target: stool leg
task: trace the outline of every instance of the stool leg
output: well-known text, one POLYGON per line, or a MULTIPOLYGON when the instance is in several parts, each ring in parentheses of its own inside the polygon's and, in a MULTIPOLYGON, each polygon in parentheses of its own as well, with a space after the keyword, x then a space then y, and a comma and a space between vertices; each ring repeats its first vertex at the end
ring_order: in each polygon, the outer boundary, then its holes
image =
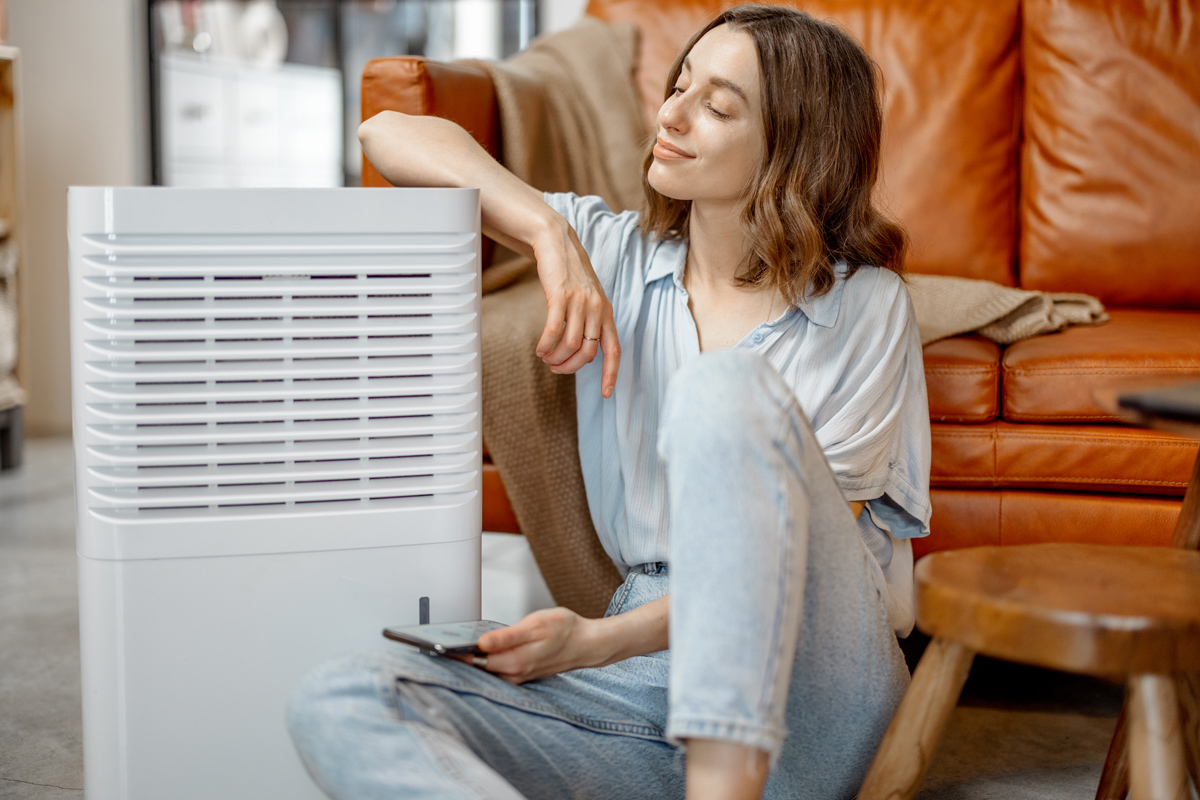
POLYGON ((1200 789, 1200 676, 1192 672, 1177 676, 1176 685, 1179 701, 1185 761, 1193 783, 1200 789))
POLYGON ((1184 765, 1183 742, 1179 713, 1179 704, 1174 679, 1168 676, 1145 674, 1130 677, 1128 685, 1130 696, 1130 735, 1129 757, 1130 779, 1133 800, 1186 800, 1188 796, 1187 777, 1184 765))
POLYGON ((1099 785, 1094 800, 1125 800, 1129 790, 1128 736, 1129 701, 1127 696, 1120 712, 1104 765, 1099 785))
POLYGON ((907 800, 914 796, 929 765, 950 716, 960 695, 974 657, 973 652, 956 643, 934 638, 925 651, 914 673, 912 683, 904 696, 877 752, 858 796, 858 800, 907 800))

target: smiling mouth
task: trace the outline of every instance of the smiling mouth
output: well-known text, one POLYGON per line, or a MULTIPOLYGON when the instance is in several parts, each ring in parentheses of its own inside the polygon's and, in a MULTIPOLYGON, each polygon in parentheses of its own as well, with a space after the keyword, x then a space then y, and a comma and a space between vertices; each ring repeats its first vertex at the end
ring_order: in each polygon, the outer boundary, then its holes
POLYGON ((695 157, 666 142, 660 138, 657 138, 656 143, 653 149, 653 154, 657 157, 663 159, 690 159, 695 157))

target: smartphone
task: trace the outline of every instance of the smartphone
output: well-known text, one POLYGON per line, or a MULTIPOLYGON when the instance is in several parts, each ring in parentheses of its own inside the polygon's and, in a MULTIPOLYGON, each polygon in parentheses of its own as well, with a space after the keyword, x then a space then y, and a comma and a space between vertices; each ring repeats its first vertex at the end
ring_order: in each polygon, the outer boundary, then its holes
POLYGON ((427 624, 385 628, 382 633, 386 638, 420 647, 436 655, 483 655, 477 646, 479 638, 487 632, 507 626, 502 623, 484 620, 477 620, 438 624, 427 624))

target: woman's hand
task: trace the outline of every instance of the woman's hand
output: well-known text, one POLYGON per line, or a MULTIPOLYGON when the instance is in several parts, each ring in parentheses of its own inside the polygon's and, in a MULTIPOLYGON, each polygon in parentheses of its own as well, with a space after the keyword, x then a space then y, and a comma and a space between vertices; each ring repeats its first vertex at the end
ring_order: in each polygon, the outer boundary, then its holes
MULTIPOLYGON (((583 667, 602 667, 624 659, 668 649, 668 632, 670 596, 666 595, 626 612, 598 619, 588 619, 562 607, 533 612, 514 625, 486 633, 480 638, 478 648, 488 655, 485 669, 515 684, 583 667)), ((463 661, 472 662, 471 657, 463 657, 463 661)))
POLYGON ((563 220, 561 224, 548 226, 547 232, 532 244, 540 280, 547 299, 548 313, 546 325, 537 347, 537 354, 557 374, 572 374, 595 359, 599 352, 603 353, 602 395, 607 398, 613 394, 620 358, 620 348, 611 305, 574 230, 563 220))
POLYGON ((603 662, 601 654, 594 652, 592 626, 601 621, 587 619, 568 609, 559 607, 537 611, 527 616, 512 626, 488 632, 480 638, 478 648, 488 655, 485 669, 514 684, 583 667, 596 665, 603 662))

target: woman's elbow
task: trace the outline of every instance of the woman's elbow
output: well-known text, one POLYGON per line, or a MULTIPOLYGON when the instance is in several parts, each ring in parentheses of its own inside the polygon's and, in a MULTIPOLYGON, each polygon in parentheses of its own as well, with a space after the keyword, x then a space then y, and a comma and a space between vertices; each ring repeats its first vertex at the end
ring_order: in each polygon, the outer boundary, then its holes
POLYGON ((385 110, 380 112, 368 119, 363 121, 358 128, 357 134, 360 144, 365 147, 370 139, 374 137, 380 129, 386 127, 392 118, 400 115, 396 112, 389 110, 385 110))

